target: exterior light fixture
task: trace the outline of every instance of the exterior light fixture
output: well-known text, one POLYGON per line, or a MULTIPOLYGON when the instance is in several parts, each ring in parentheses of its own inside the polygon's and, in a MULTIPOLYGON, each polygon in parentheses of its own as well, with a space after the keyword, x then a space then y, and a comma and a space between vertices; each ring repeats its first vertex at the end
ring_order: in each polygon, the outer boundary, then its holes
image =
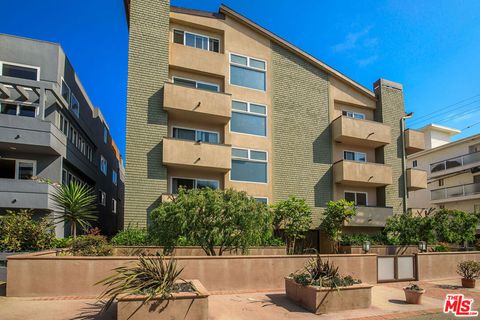
POLYGON ((362 246, 364 253, 368 253, 370 250, 370 241, 364 241, 362 246))
POLYGON ((426 241, 419 241, 418 246, 418 250, 419 248, 420 252, 426 252, 427 250, 427 245, 426 241))

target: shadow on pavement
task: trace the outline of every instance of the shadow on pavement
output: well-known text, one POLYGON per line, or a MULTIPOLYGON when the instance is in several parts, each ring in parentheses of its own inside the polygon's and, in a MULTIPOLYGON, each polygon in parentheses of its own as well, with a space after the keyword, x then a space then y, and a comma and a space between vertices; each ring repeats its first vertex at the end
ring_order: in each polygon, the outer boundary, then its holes
POLYGON ((85 307, 81 309, 79 314, 71 320, 115 320, 117 312, 117 304, 114 302, 110 308, 105 312, 100 313, 103 306, 103 302, 97 302, 93 303, 88 303, 85 307))
POLYGON ((295 303, 291 301, 287 298, 286 294, 266 294, 266 296, 270 299, 271 303, 277 306, 281 307, 290 312, 295 312, 310 313, 310 312, 295 304, 295 303))
POLYGON ((392 299, 387 300, 391 303, 396 304, 406 305, 408 303, 404 300, 394 299, 392 299))

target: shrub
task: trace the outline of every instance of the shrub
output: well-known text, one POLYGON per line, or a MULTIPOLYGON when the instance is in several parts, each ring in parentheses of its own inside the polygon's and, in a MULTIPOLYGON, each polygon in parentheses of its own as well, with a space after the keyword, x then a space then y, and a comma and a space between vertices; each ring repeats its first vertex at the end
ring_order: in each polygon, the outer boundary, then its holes
POLYGON ((53 225, 45 218, 37 220, 32 219, 32 212, 29 210, 20 210, 17 212, 8 210, 6 215, 0 218, 0 250, 13 251, 34 251, 51 248, 55 238, 53 225))
POLYGON ((378 234, 348 234, 342 235, 342 238, 340 242, 341 245, 360 246, 366 241, 369 241, 371 245, 388 245, 389 243, 387 236, 381 233, 376 233, 378 234))
POLYGON ((315 258, 310 259, 305 265, 303 269, 291 275, 291 276, 295 282, 303 286, 311 285, 316 286, 334 288, 346 286, 350 286, 361 283, 361 281, 350 276, 341 276, 338 271, 338 269, 331 261, 322 261, 321 257, 318 253, 315 258))
POLYGON ((458 210, 441 209, 433 215, 435 233, 438 241, 452 243, 462 244, 466 241, 474 241, 475 239, 477 225, 480 223, 479 214, 468 213, 458 210))
MULTIPOLYGON (((145 295, 144 303, 154 298, 158 298, 165 299, 170 297, 171 293, 180 291, 182 284, 177 282, 183 269, 178 267, 175 259, 171 258, 166 262, 163 256, 157 253, 156 257, 141 256, 135 266, 124 266, 116 268, 113 275, 102 280, 97 283, 107 286, 106 290, 102 294, 99 299, 108 298, 107 302, 102 309, 104 311, 110 307, 118 295, 145 295)), ((193 291, 191 284, 189 289, 193 291)))
POLYGON ((111 244, 117 246, 141 246, 150 245, 152 241, 149 238, 147 230, 145 229, 130 227, 130 226, 125 229, 117 233, 110 241, 111 244))
POLYGON ((112 255, 112 247, 108 243, 106 237, 99 235, 84 235, 80 236, 72 240, 72 251, 73 255, 78 256, 107 256, 112 255))
POLYGON ((356 209, 353 202, 346 201, 344 199, 336 201, 328 201, 326 211, 325 209, 323 220, 320 227, 334 243, 335 247, 335 251, 338 252, 338 245, 342 238, 342 234, 344 225, 350 221, 356 214, 356 209))
POLYGON ((416 284, 412 283, 411 283, 406 287, 405 288, 406 290, 413 291, 422 291, 425 290, 416 284))
POLYGON ((434 222, 431 216, 423 216, 419 214, 410 213, 394 215, 388 218, 384 230, 388 237, 388 241, 395 245, 416 245, 420 241, 427 241, 427 243, 435 243, 434 222))
POLYGON ((277 230, 282 229, 285 237, 287 246, 287 252, 292 254, 294 250, 296 241, 305 238, 306 234, 310 228, 312 222, 311 209, 306 203, 304 199, 299 199, 291 196, 286 200, 278 202, 272 206, 274 213, 274 225, 277 230))
POLYGON ((74 237, 67 237, 65 238, 55 238, 52 243, 52 247, 55 248, 67 248, 72 246, 73 238, 74 237))
POLYGON ((468 261, 464 261, 459 263, 457 267, 457 273, 465 279, 475 279, 480 278, 480 262, 470 260, 468 261))

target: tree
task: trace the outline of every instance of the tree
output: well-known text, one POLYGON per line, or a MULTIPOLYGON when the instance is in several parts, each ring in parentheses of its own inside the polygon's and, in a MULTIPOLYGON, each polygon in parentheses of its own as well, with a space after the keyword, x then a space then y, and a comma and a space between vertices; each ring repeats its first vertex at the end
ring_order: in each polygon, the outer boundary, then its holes
POLYGON ((334 247, 336 252, 338 252, 338 246, 342 238, 343 227, 346 223, 350 222, 352 218, 356 215, 356 209, 354 203, 343 199, 336 201, 330 201, 327 203, 327 207, 324 212, 324 217, 320 227, 334 243, 334 247))
POLYGON ((434 229, 437 239, 442 242, 454 243, 461 244, 467 241, 474 241, 475 239, 477 225, 480 223, 480 218, 479 214, 472 213, 468 213, 458 210, 441 209, 433 215, 434 229))
POLYGON ((293 254, 297 240, 305 238, 306 234, 310 228, 312 222, 311 209, 306 203, 304 199, 301 199, 290 196, 287 200, 279 201, 272 206, 274 213, 274 225, 277 230, 283 230, 286 241, 287 251, 289 254, 293 254))
POLYGON ((85 230, 91 226, 91 222, 98 220, 95 214, 96 205, 95 207, 96 197, 93 192, 92 188, 84 184, 81 184, 73 181, 68 184, 54 186, 55 189, 53 193, 52 198, 58 208, 61 212, 60 219, 57 223, 62 223, 66 222, 70 224, 71 232, 74 238, 76 238, 78 226, 85 230))
POLYGON ((267 207, 245 193, 229 189, 225 190, 199 189, 186 190, 181 188, 177 197, 171 202, 162 203, 160 207, 154 210, 150 216, 151 223, 149 229, 150 234, 169 250, 181 243, 186 243, 201 246, 208 256, 221 255, 226 251, 239 250, 244 252, 251 246, 258 245, 272 236, 272 216, 267 207))
POLYGON ((387 235, 390 242, 395 245, 409 245, 418 244, 419 241, 425 241, 428 243, 432 243, 436 242, 436 239, 434 231, 434 221, 431 215, 414 214, 411 212, 394 215, 388 218, 384 230, 387 235))

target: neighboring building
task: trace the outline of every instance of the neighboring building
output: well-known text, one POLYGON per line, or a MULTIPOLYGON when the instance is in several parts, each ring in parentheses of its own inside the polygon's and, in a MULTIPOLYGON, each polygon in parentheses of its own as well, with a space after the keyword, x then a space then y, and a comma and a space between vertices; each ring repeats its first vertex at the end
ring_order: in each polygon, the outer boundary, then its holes
MULTIPOLYGON (((6 210, 24 208, 34 209, 38 215, 48 215, 53 218, 57 217, 56 209, 50 197, 53 189, 51 185, 32 180, 32 177, 64 183, 74 180, 85 183, 94 188, 99 200, 98 209, 98 224, 105 234, 113 234, 117 229, 122 227, 124 183, 123 165, 121 156, 110 134, 108 126, 99 109, 93 106, 68 59, 60 46, 53 43, 0 34, 0 213, 6 210)), ((59 237, 64 235, 64 225, 57 225, 56 232, 59 237)), ((65 227, 65 234, 69 233, 69 228, 65 227)))
POLYGON ((304 198, 314 210, 313 228, 318 228, 320 213, 328 201, 346 198, 357 203, 359 213, 350 227, 383 227, 387 216, 404 212, 403 199, 405 190, 402 160, 401 118, 405 116, 402 85, 382 79, 375 82, 373 92, 284 40, 225 6, 215 13, 172 7, 165 0, 129 1, 125 3, 129 28, 129 68, 127 110, 127 148, 125 224, 147 225, 149 212, 160 204, 163 195, 176 192, 180 185, 190 188, 232 188, 243 190, 260 201, 272 203, 292 195, 304 198))
POLYGON ((408 156, 408 167, 425 170, 428 176, 428 189, 409 192, 408 207, 414 211, 435 208, 457 209, 468 212, 480 212, 480 133, 451 143, 450 138, 461 131, 437 125, 429 125, 421 129, 425 135, 425 145, 432 147, 408 156))

